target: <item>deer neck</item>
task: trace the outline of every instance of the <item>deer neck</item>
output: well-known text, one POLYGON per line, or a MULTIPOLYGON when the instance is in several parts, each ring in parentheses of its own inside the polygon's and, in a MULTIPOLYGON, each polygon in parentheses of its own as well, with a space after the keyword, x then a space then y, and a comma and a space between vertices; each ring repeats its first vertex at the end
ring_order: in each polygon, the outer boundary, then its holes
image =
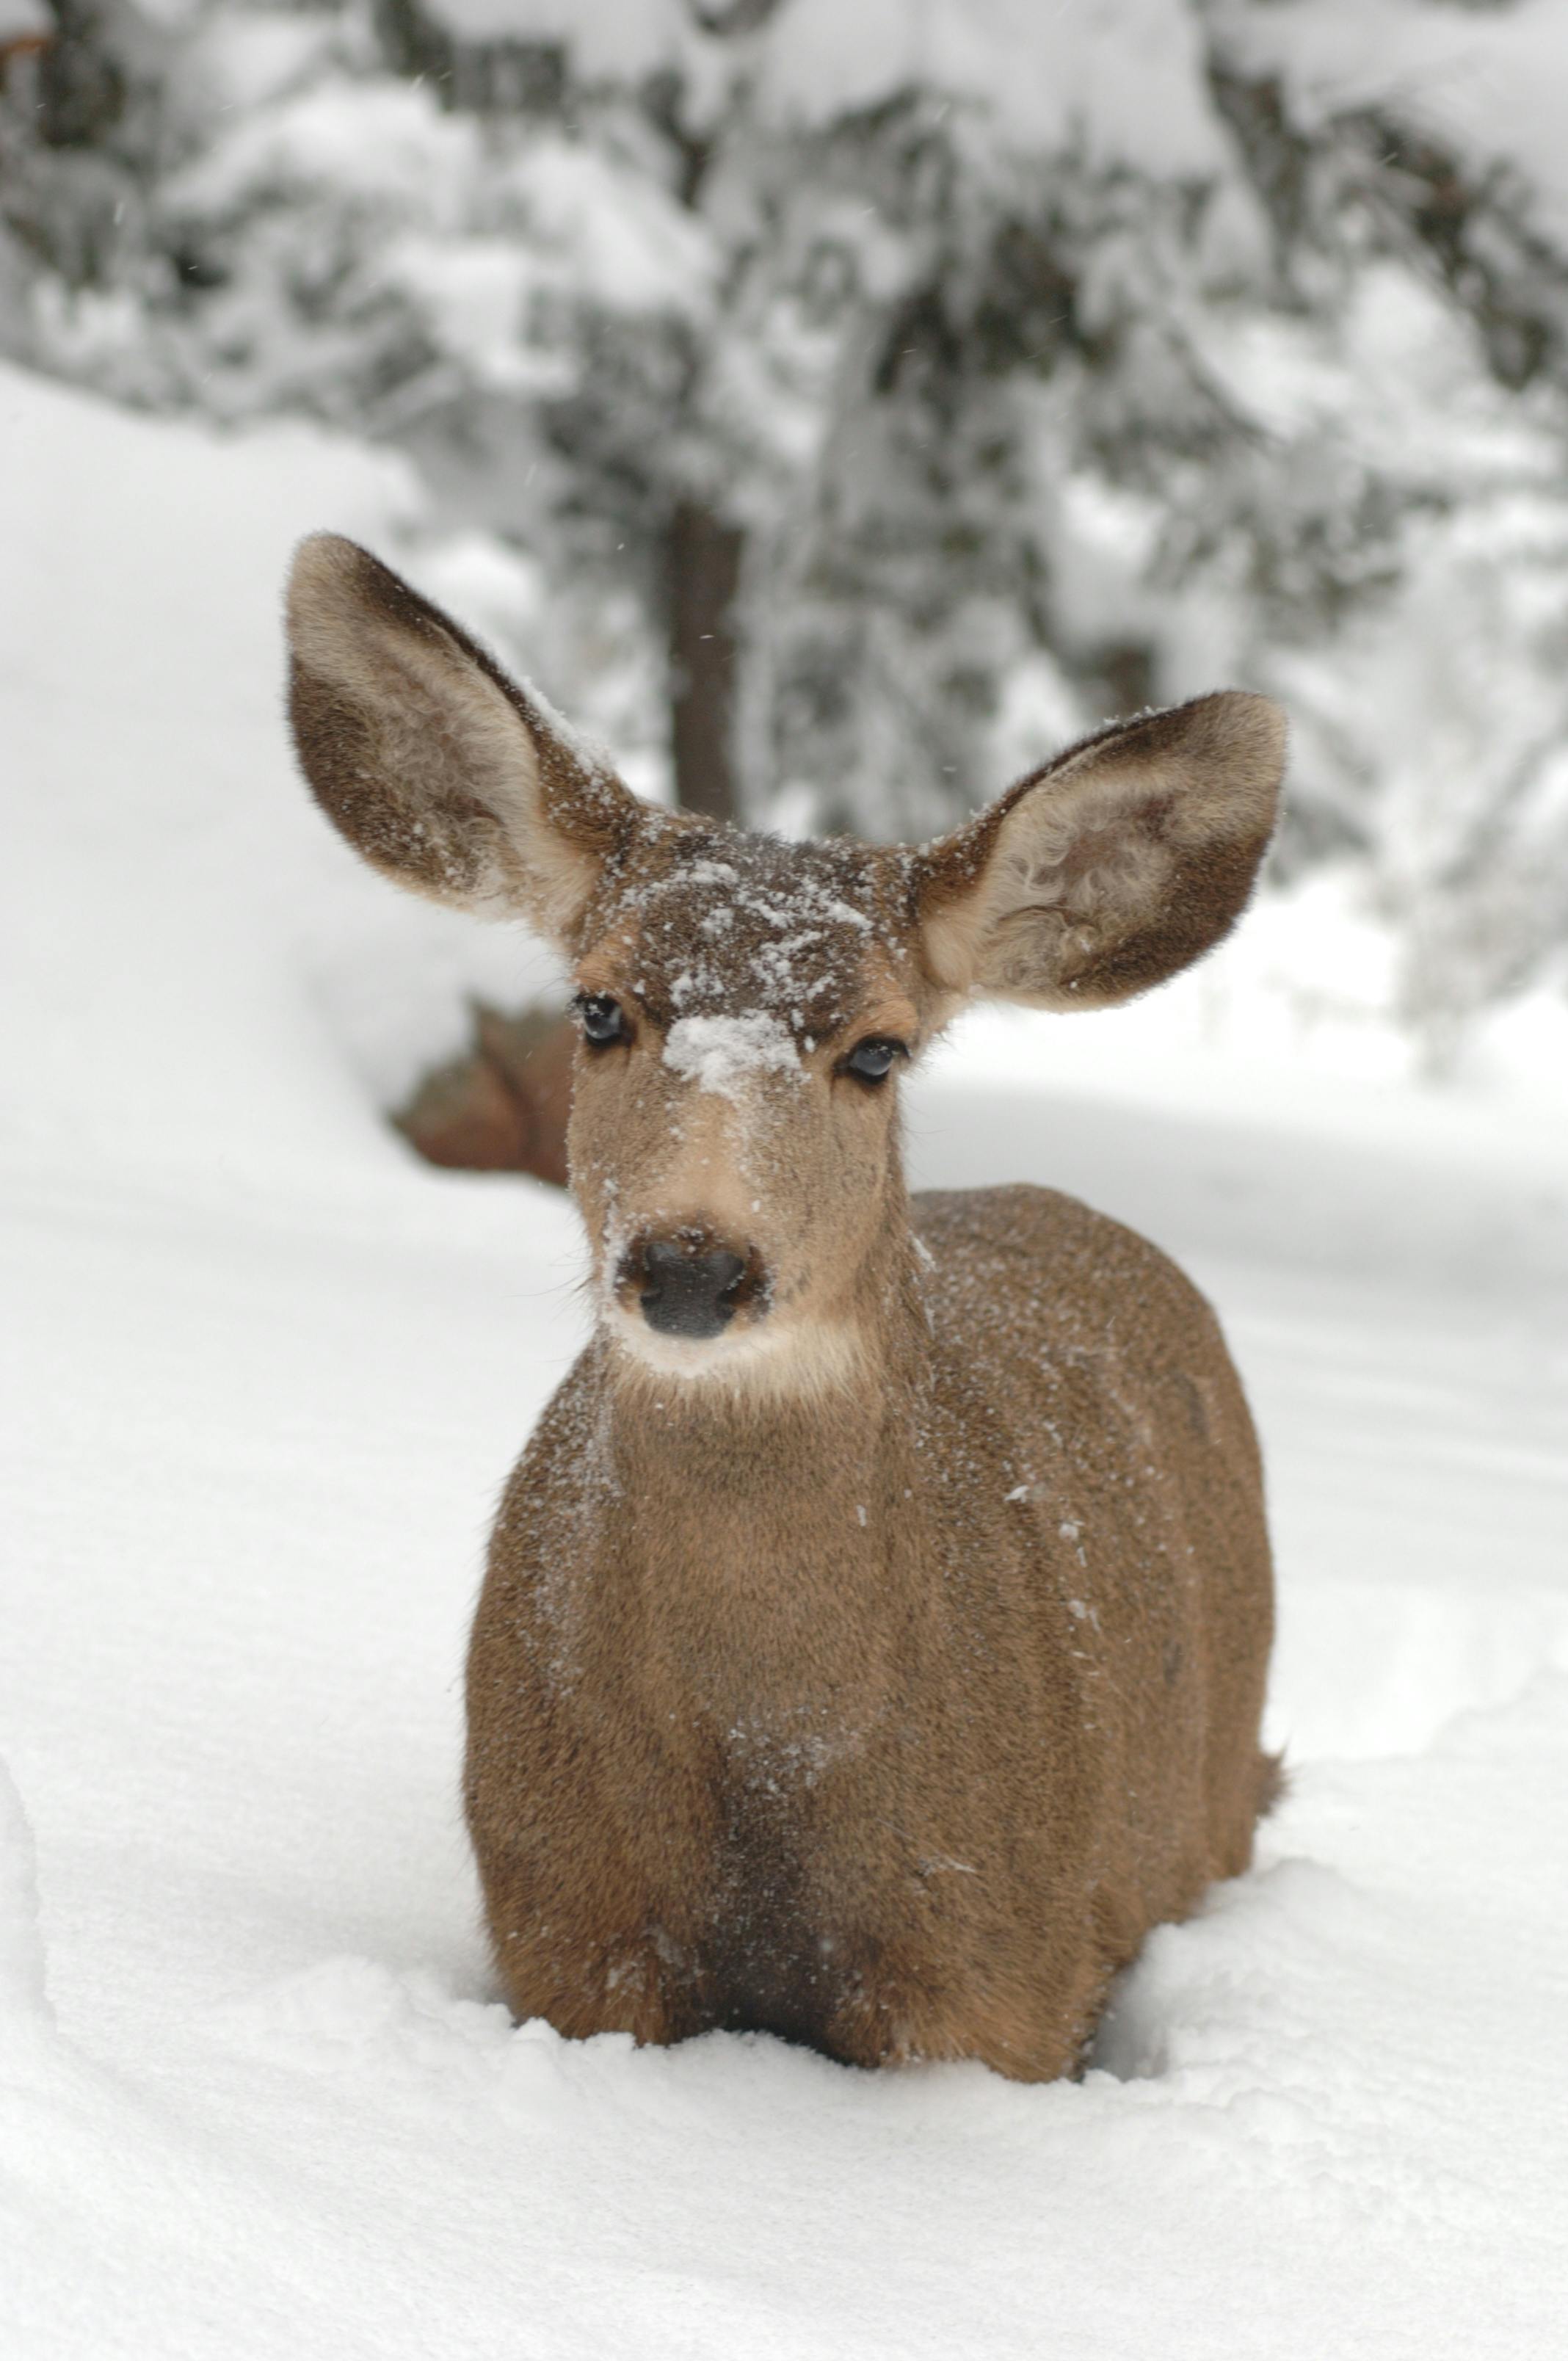
POLYGON ((654 1379, 646 1369, 620 1370, 612 1353, 608 1376, 608 1439, 614 1475, 612 1554, 616 1578, 662 1676, 719 1718, 779 1719, 873 1677, 880 1633, 908 1622, 909 1603, 889 1575, 910 1561, 897 1530, 908 1521, 920 1481, 914 1440, 929 1377, 929 1344, 916 1246, 902 1202, 891 1212, 872 1268, 862 1271, 844 1323, 854 1350, 826 1362, 820 1382, 777 1385, 654 1379))

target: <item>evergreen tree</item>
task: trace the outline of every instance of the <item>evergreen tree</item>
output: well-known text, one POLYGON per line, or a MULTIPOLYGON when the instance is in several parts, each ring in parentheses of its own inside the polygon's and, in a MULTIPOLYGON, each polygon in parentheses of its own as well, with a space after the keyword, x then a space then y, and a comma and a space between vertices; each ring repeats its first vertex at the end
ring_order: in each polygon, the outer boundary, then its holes
MULTIPOLYGON (((1326 11, 1237 0, 1101 0, 1048 23, 1004 0, 888 1, 859 20, 817 0, 327 0, 290 9, 249 0, 54 0, 55 39, 6 71, 1 163, 13 281, 11 348, 127 400, 237 419, 299 411, 411 450, 446 516, 500 535, 538 584, 527 652, 554 691, 700 809, 886 834, 929 831, 1101 716, 1233 680, 1282 695, 1299 725, 1284 874, 1330 858, 1354 864, 1404 941, 1407 1010, 1441 1049, 1476 1007, 1550 968, 1568 927, 1568 506, 1561 490, 1568 370, 1563 263, 1541 182, 1423 116, 1415 71, 1352 73, 1326 11)), ((1507 7, 1467 21, 1477 56, 1515 36, 1507 7)), ((1427 0, 1401 14, 1409 44, 1457 15, 1427 0)))

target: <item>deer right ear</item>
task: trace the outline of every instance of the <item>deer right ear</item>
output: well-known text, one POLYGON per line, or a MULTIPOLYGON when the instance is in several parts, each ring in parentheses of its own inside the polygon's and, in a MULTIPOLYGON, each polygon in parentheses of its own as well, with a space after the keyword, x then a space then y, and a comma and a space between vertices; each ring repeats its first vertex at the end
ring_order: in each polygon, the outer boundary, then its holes
POLYGON ((1286 749, 1285 717, 1266 697, 1223 691, 1109 727, 1023 781, 986 812, 920 854, 916 873, 927 962, 936 981, 952 994, 991 995, 1058 1009, 1102 1007, 1119 1003, 1175 975, 1223 939, 1245 906, 1274 825, 1286 749))
POLYGON ((300 763, 318 804, 370 865, 412 891, 486 917, 519 916, 568 949, 609 855, 625 845, 644 818, 643 808, 609 771, 585 753, 541 703, 519 688, 460 628, 358 544, 332 534, 311 536, 297 552, 288 591, 291 720, 300 763))

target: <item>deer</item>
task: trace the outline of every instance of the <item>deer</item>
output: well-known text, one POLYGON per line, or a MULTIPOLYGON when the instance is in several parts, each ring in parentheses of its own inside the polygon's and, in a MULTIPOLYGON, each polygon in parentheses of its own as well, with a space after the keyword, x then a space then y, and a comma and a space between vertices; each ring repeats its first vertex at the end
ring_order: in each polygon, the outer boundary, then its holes
POLYGON ((1155 1246, 1064 1194, 1030 1185, 910 1195, 899 1145, 901 1079, 962 1006, 981 996, 1062 1013, 1115 1005, 1176 974, 1222 939, 1245 908, 1273 827, 1286 754, 1284 717, 1262 696, 1228 690, 1102 727, 923 847, 778 839, 647 803, 451 619, 356 544, 322 533, 299 547, 288 593, 291 725, 305 782, 351 848, 400 887, 548 937, 571 967, 577 1037, 566 1155, 587 1242, 593 1334, 542 1414, 499 1501, 468 1648, 463 1796, 499 1990, 518 2020, 667 2045, 715 2029, 772 2034, 856 2068, 970 2059, 1021 2081, 1080 2073, 1111 1986, 1156 1925, 1190 1915, 1212 1883, 1242 1873, 1281 1773, 1259 1741, 1274 1598, 1259 1444, 1214 1312, 1155 1246))

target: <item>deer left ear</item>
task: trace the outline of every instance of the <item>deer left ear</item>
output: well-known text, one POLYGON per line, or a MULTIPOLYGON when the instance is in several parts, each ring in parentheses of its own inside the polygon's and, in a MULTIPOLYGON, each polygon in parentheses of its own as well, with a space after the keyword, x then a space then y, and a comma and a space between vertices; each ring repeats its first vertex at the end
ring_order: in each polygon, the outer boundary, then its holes
POLYGON ((316 800, 339 831, 373 867, 410 890, 481 916, 522 917, 569 951, 605 865, 641 831, 666 824, 582 750, 535 695, 518 686, 458 626, 367 552, 337 535, 314 534, 297 552, 289 588, 290 711, 299 761, 316 800))
POLYGON ((917 886, 926 963, 942 988, 1061 1009, 1104 1007, 1132 997, 1177 973, 1222 940, 1245 908, 1273 829, 1286 753, 1285 717, 1262 696, 1226 691, 1115 726, 1066 752, 962 829, 922 854, 917 886))

